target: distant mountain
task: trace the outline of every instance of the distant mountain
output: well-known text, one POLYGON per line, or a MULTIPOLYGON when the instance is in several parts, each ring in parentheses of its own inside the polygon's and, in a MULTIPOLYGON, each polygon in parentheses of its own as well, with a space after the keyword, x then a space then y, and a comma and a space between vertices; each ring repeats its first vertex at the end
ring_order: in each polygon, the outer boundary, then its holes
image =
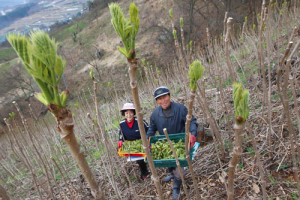
POLYGON ((5 8, 14 6, 20 4, 22 4, 28 2, 27 0, 0 0, 0 11, 5 9, 5 8))

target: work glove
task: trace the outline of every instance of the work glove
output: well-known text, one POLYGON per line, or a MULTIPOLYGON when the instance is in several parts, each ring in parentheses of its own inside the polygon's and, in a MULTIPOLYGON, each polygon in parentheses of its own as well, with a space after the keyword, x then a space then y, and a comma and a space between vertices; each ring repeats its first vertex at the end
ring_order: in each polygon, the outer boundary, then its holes
POLYGON ((190 139, 191 147, 191 149, 194 145, 196 141, 196 137, 193 135, 191 135, 190 139))
POLYGON ((119 141, 118 144, 118 148, 121 148, 123 141, 119 141))

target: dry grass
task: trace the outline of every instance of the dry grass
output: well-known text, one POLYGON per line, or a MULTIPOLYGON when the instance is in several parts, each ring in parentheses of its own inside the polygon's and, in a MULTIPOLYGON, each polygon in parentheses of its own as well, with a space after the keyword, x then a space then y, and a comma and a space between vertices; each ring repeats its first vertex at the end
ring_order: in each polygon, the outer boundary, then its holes
MULTIPOLYGON (((269 28, 271 34, 270 59, 272 64, 271 75, 272 85, 271 98, 272 122, 271 145, 267 141, 269 130, 267 108, 262 106, 262 80, 259 75, 259 43, 257 30, 253 31, 250 23, 242 38, 232 38, 229 49, 231 62, 237 78, 250 92, 250 113, 248 121, 254 133, 265 175, 267 195, 268 199, 298 199, 297 189, 292 167, 291 147, 286 120, 283 116, 284 108, 279 98, 276 84, 277 68, 282 67, 280 63, 294 26, 299 26, 299 9, 294 13, 285 7, 281 9, 280 22, 278 13, 280 9, 274 6, 269 28)), ((193 167, 202 199, 226 199, 227 195, 225 184, 227 180, 228 165, 231 152, 234 117, 231 84, 225 58, 223 44, 213 43, 210 50, 210 61, 196 49, 191 56, 195 59, 200 59, 205 67, 205 79, 199 84, 202 89, 206 89, 205 98, 212 114, 217 123, 226 151, 225 157, 220 163, 217 157, 219 149, 214 147, 214 143, 210 142, 199 149, 193 163, 193 167)), ((100 106, 100 110, 104 119, 106 133, 109 137, 109 150, 105 148, 101 137, 95 130, 86 114, 91 113, 93 119, 96 119, 89 89, 76 93, 76 99, 78 106, 70 106, 76 120, 75 133, 91 167, 99 183, 104 189, 107 199, 118 199, 110 182, 107 151, 116 152, 116 146, 118 135, 118 118, 116 114, 125 102, 133 102, 128 79, 121 85, 123 92, 116 91, 113 85, 110 89, 105 83, 99 90, 104 91, 111 101, 100 106), (96 141, 101 148, 96 148, 96 141), (93 132, 97 135, 95 139, 93 132)), ((9 123, 13 125, 13 132, 2 136, 0 142, 0 185, 4 186, 13 199, 39 198, 30 173, 24 162, 24 157, 20 156, 21 148, 29 160, 31 169, 34 171, 44 198, 50 198, 50 191, 39 159, 29 139, 29 133, 24 132, 21 123, 17 126, 11 118, 9 123)), ((90 191, 84 179, 72 158, 69 151, 55 130, 55 121, 49 117, 47 121, 28 119, 35 145, 37 145, 50 174, 51 186, 57 199, 92 199, 90 191), (56 161, 62 173, 58 169, 50 157, 56 161), (64 175, 66 182, 62 179, 64 175)), ((143 70, 148 76, 139 84, 142 109, 145 119, 149 121, 150 114, 156 106, 151 94, 157 86, 165 85, 170 88, 172 101, 179 102, 187 106, 188 92, 184 93, 189 84, 185 81, 186 73, 179 73, 178 62, 174 61, 174 65, 165 67, 161 73, 157 72, 155 66, 147 67, 147 71, 143 70)), ((260 180, 260 175, 252 142, 247 130, 244 136, 243 151, 240 161, 236 170, 234 186, 236 199, 262 199, 262 192, 260 180)), ((122 164, 127 169, 132 183, 138 195, 143 199, 157 199, 154 183, 149 178, 142 182, 139 177, 139 170, 131 163, 113 153, 115 179, 117 183, 117 187, 124 199, 132 199, 125 176, 120 171, 122 164)), ((194 114, 199 124, 205 127, 206 131, 211 131, 206 117, 203 113, 202 107, 196 97, 194 109, 194 114)), ((288 95, 290 112, 294 129, 298 134, 296 114, 299 110, 299 105, 295 105, 290 91, 288 95)), ((166 200, 172 197, 172 183, 162 184, 162 189, 166 200)), ((293 58, 294 76, 299 77, 299 52, 293 58)), ((186 180, 190 196, 194 199, 195 190, 189 173, 186 180)), ((158 168, 158 174, 161 179, 166 175, 166 169, 158 168)), ((264 50, 262 56, 267 57, 267 44, 264 44, 264 50)), ((293 39, 295 44, 300 40, 298 32, 293 39)), ((299 100, 299 88, 295 91, 299 100)), ((182 189, 181 198, 186 199, 182 189)), ((299 133, 295 141, 299 143, 299 133)), ((287 90, 291 90, 290 84, 287 90)), ((300 169, 297 162, 297 169, 300 169)))

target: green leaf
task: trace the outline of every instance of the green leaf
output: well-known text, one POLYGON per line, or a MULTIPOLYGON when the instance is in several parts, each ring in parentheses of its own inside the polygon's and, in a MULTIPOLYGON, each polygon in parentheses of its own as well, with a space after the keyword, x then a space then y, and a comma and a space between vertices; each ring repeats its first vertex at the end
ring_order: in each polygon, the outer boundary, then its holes
POLYGON ((48 68, 44 68, 44 70, 43 74, 44 78, 47 78, 49 73, 48 72, 48 68))
POLYGON ((121 53, 127 57, 129 57, 129 53, 128 55, 127 52, 124 48, 121 47, 117 47, 117 48, 119 51, 121 53))

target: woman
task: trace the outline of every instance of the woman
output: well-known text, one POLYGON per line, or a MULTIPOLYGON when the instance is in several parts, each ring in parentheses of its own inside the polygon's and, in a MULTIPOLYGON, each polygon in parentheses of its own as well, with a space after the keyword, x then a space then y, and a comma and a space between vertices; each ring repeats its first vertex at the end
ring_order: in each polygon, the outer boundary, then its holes
MULTIPOLYGON (((118 146, 120 148, 121 148, 123 141, 126 140, 132 141, 134 140, 141 139, 137 118, 133 116, 136 114, 135 111, 134 105, 131 103, 125 103, 123 107, 120 111, 123 116, 125 116, 125 120, 124 118, 120 123, 119 139, 118 146)), ((141 177, 142 179, 146 179, 149 173, 147 169, 146 163, 142 160, 138 160, 137 162, 139 166, 141 173, 141 177)), ((147 132, 149 127, 145 120, 144 119, 144 123, 145 131, 147 132)))

